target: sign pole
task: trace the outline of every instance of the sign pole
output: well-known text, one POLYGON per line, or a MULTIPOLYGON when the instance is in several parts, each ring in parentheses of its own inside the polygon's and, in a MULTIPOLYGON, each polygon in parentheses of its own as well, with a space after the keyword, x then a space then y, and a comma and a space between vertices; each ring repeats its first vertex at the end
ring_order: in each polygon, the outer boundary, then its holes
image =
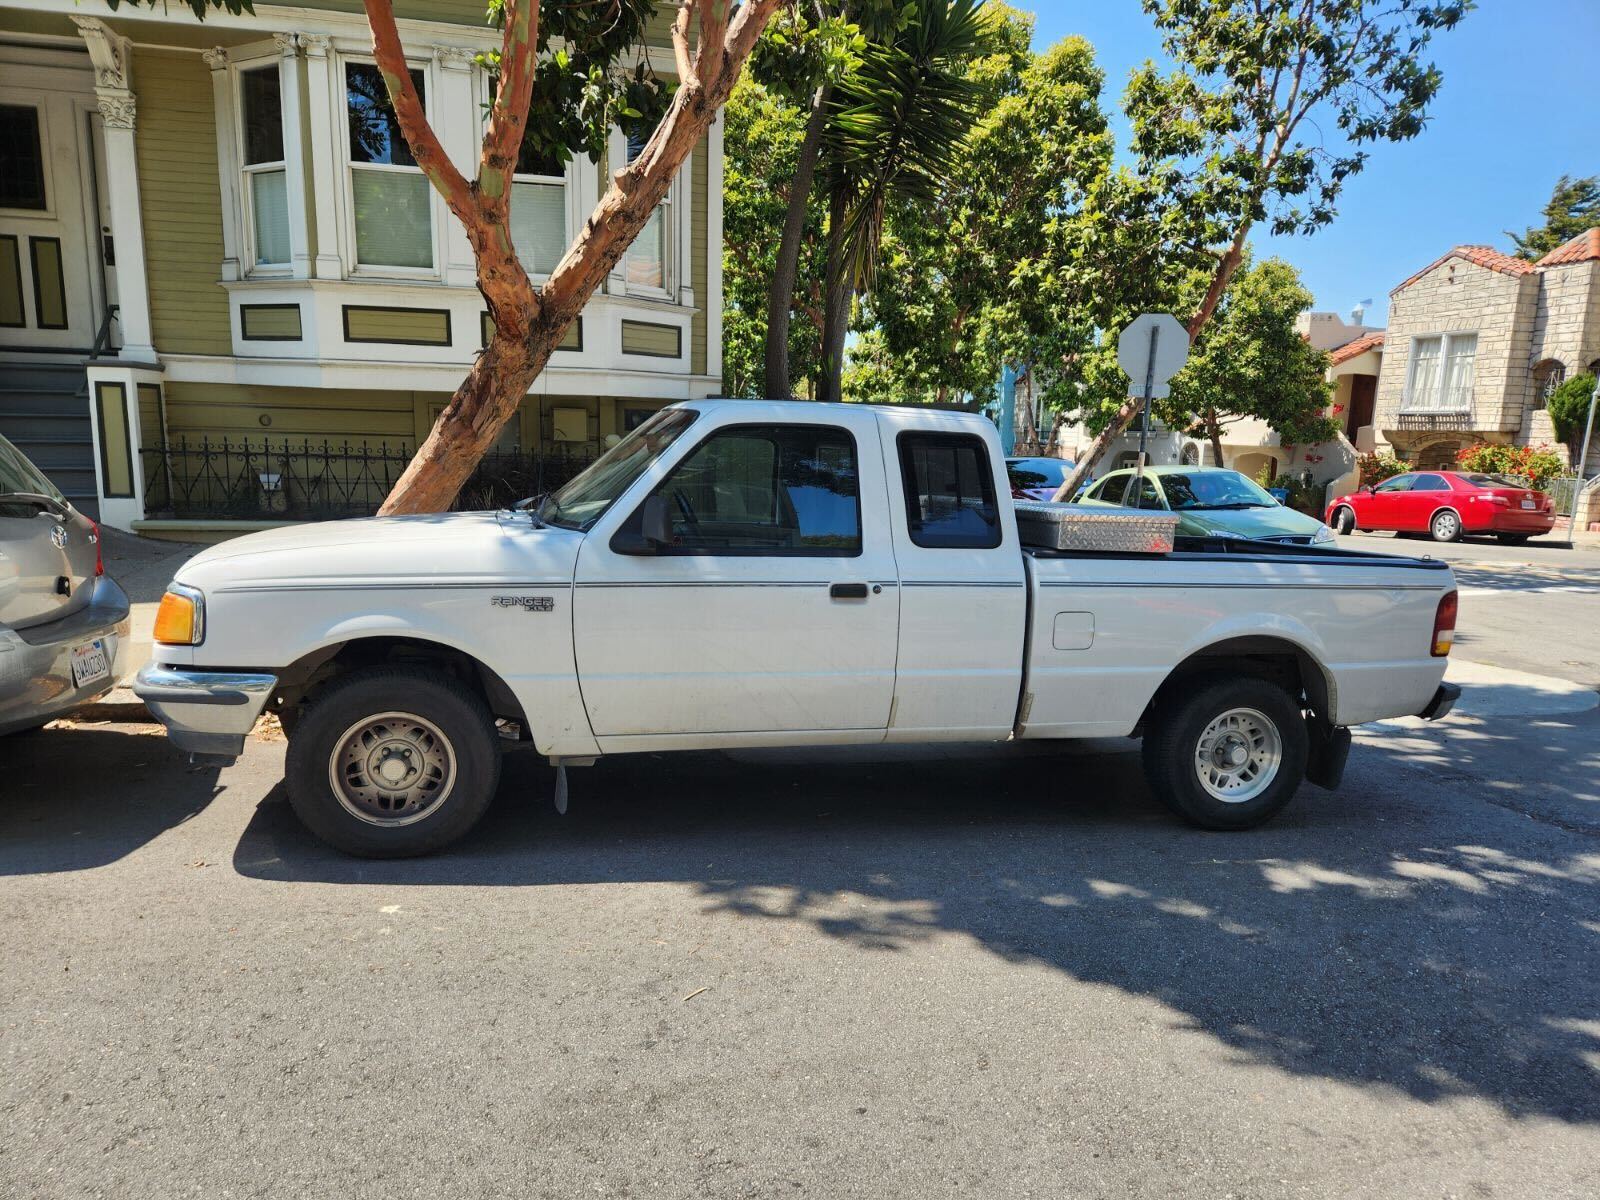
POLYGON ((1132 506, 1136 508, 1142 507, 1142 484, 1147 463, 1147 446, 1150 414, 1161 325, 1153 322, 1150 327, 1149 342, 1141 406, 1142 410, 1139 446, 1135 476, 1132 482, 1133 492, 1132 506))
POLYGON ((1578 463, 1575 469, 1577 480, 1572 499, 1569 518, 1568 543, 1572 542, 1575 527, 1578 499, 1584 489, 1584 478, 1583 473, 1586 466, 1594 427, 1596 407, 1600 400, 1600 378, 1597 378, 1596 385, 1591 395, 1583 444, 1578 463))

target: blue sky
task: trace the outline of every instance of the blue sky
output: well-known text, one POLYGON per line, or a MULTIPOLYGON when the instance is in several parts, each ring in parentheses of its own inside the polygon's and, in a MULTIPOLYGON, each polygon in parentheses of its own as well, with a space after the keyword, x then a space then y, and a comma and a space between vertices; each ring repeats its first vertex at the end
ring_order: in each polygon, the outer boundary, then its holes
MULTIPOLYGON (((1457 243, 1481 243, 1511 249, 1504 231, 1533 224, 1559 175, 1600 175, 1600 0, 1484 0, 1453 32, 1435 38, 1430 54, 1445 76, 1428 128, 1414 142, 1374 146, 1366 170, 1346 186, 1335 223, 1309 238, 1255 238, 1258 253, 1279 255, 1298 267, 1319 308, 1346 313, 1359 300, 1371 298, 1367 323, 1383 324, 1389 289, 1457 243)), ((1106 76, 1107 104, 1114 108, 1131 68, 1159 52, 1159 39, 1137 0, 1011 0, 1037 14, 1036 48, 1073 33, 1090 39, 1106 76)))

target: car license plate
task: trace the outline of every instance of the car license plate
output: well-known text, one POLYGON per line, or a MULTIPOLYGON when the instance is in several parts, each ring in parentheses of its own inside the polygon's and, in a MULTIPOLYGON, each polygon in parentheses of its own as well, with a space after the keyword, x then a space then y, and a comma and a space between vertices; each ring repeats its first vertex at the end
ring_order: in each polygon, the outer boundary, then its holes
POLYGON ((1536 506, 1536 502, 1531 499, 1523 499, 1521 502, 1521 508, 1527 510, 1533 510, 1536 506))
POLYGON ((75 688, 81 688, 110 675, 110 662, 103 640, 98 639, 90 643, 74 647, 71 652, 71 666, 75 688))

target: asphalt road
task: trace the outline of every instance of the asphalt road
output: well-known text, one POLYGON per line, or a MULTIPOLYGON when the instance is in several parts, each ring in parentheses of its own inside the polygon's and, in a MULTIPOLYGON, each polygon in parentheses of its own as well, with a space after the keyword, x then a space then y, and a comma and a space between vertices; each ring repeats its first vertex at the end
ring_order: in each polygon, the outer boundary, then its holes
MULTIPOLYGON (((1205 834, 1177 824, 1146 793, 1129 742, 1051 749, 706 754, 625 759, 573 774, 571 813, 553 813, 549 768, 514 755, 496 808, 452 854, 401 864, 345 860, 304 834, 281 795, 282 742, 253 742, 237 767, 189 769, 156 731, 141 726, 60 726, 0 743, 0 1196, 30 1197, 945 1197, 1592 1197, 1600 1192, 1600 716, 1579 688, 1554 697, 1492 672, 1467 712, 1435 727, 1405 720, 1363 730, 1339 794, 1307 789, 1273 826, 1243 835, 1205 834)), ((1561 592, 1501 598, 1500 566, 1463 568, 1465 634, 1479 655, 1594 657, 1594 627, 1556 628, 1546 612, 1561 592), (1482 617, 1501 602, 1523 606, 1515 641, 1482 617)))

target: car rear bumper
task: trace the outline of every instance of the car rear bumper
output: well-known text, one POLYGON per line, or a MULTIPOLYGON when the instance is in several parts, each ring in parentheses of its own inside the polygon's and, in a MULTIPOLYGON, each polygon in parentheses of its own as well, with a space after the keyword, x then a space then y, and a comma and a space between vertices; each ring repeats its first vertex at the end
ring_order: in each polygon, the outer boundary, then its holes
POLYGON ((66 618, 19 630, 0 627, 0 735, 41 724, 95 700, 115 687, 126 669, 130 626, 128 597, 112 579, 102 576, 95 580, 89 604, 66 618), (101 640, 111 669, 107 676, 78 688, 72 676, 73 648, 101 640))
POLYGON ((1460 686, 1449 683, 1442 682, 1427 706, 1416 715, 1426 720, 1437 720, 1449 715, 1461 694, 1460 686))
POLYGON ((1553 513, 1541 512, 1528 512, 1513 510, 1503 510, 1496 513, 1489 527, 1492 532, 1535 535, 1552 531, 1557 519, 1553 513))
POLYGON ((277 676, 268 673, 216 672, 177 669, 152 663, 139 670, 132 689, 168 731, 169 738, 178 748, 197 753, 235 758, 242 753, 245 738, 277 687, 277 676))

